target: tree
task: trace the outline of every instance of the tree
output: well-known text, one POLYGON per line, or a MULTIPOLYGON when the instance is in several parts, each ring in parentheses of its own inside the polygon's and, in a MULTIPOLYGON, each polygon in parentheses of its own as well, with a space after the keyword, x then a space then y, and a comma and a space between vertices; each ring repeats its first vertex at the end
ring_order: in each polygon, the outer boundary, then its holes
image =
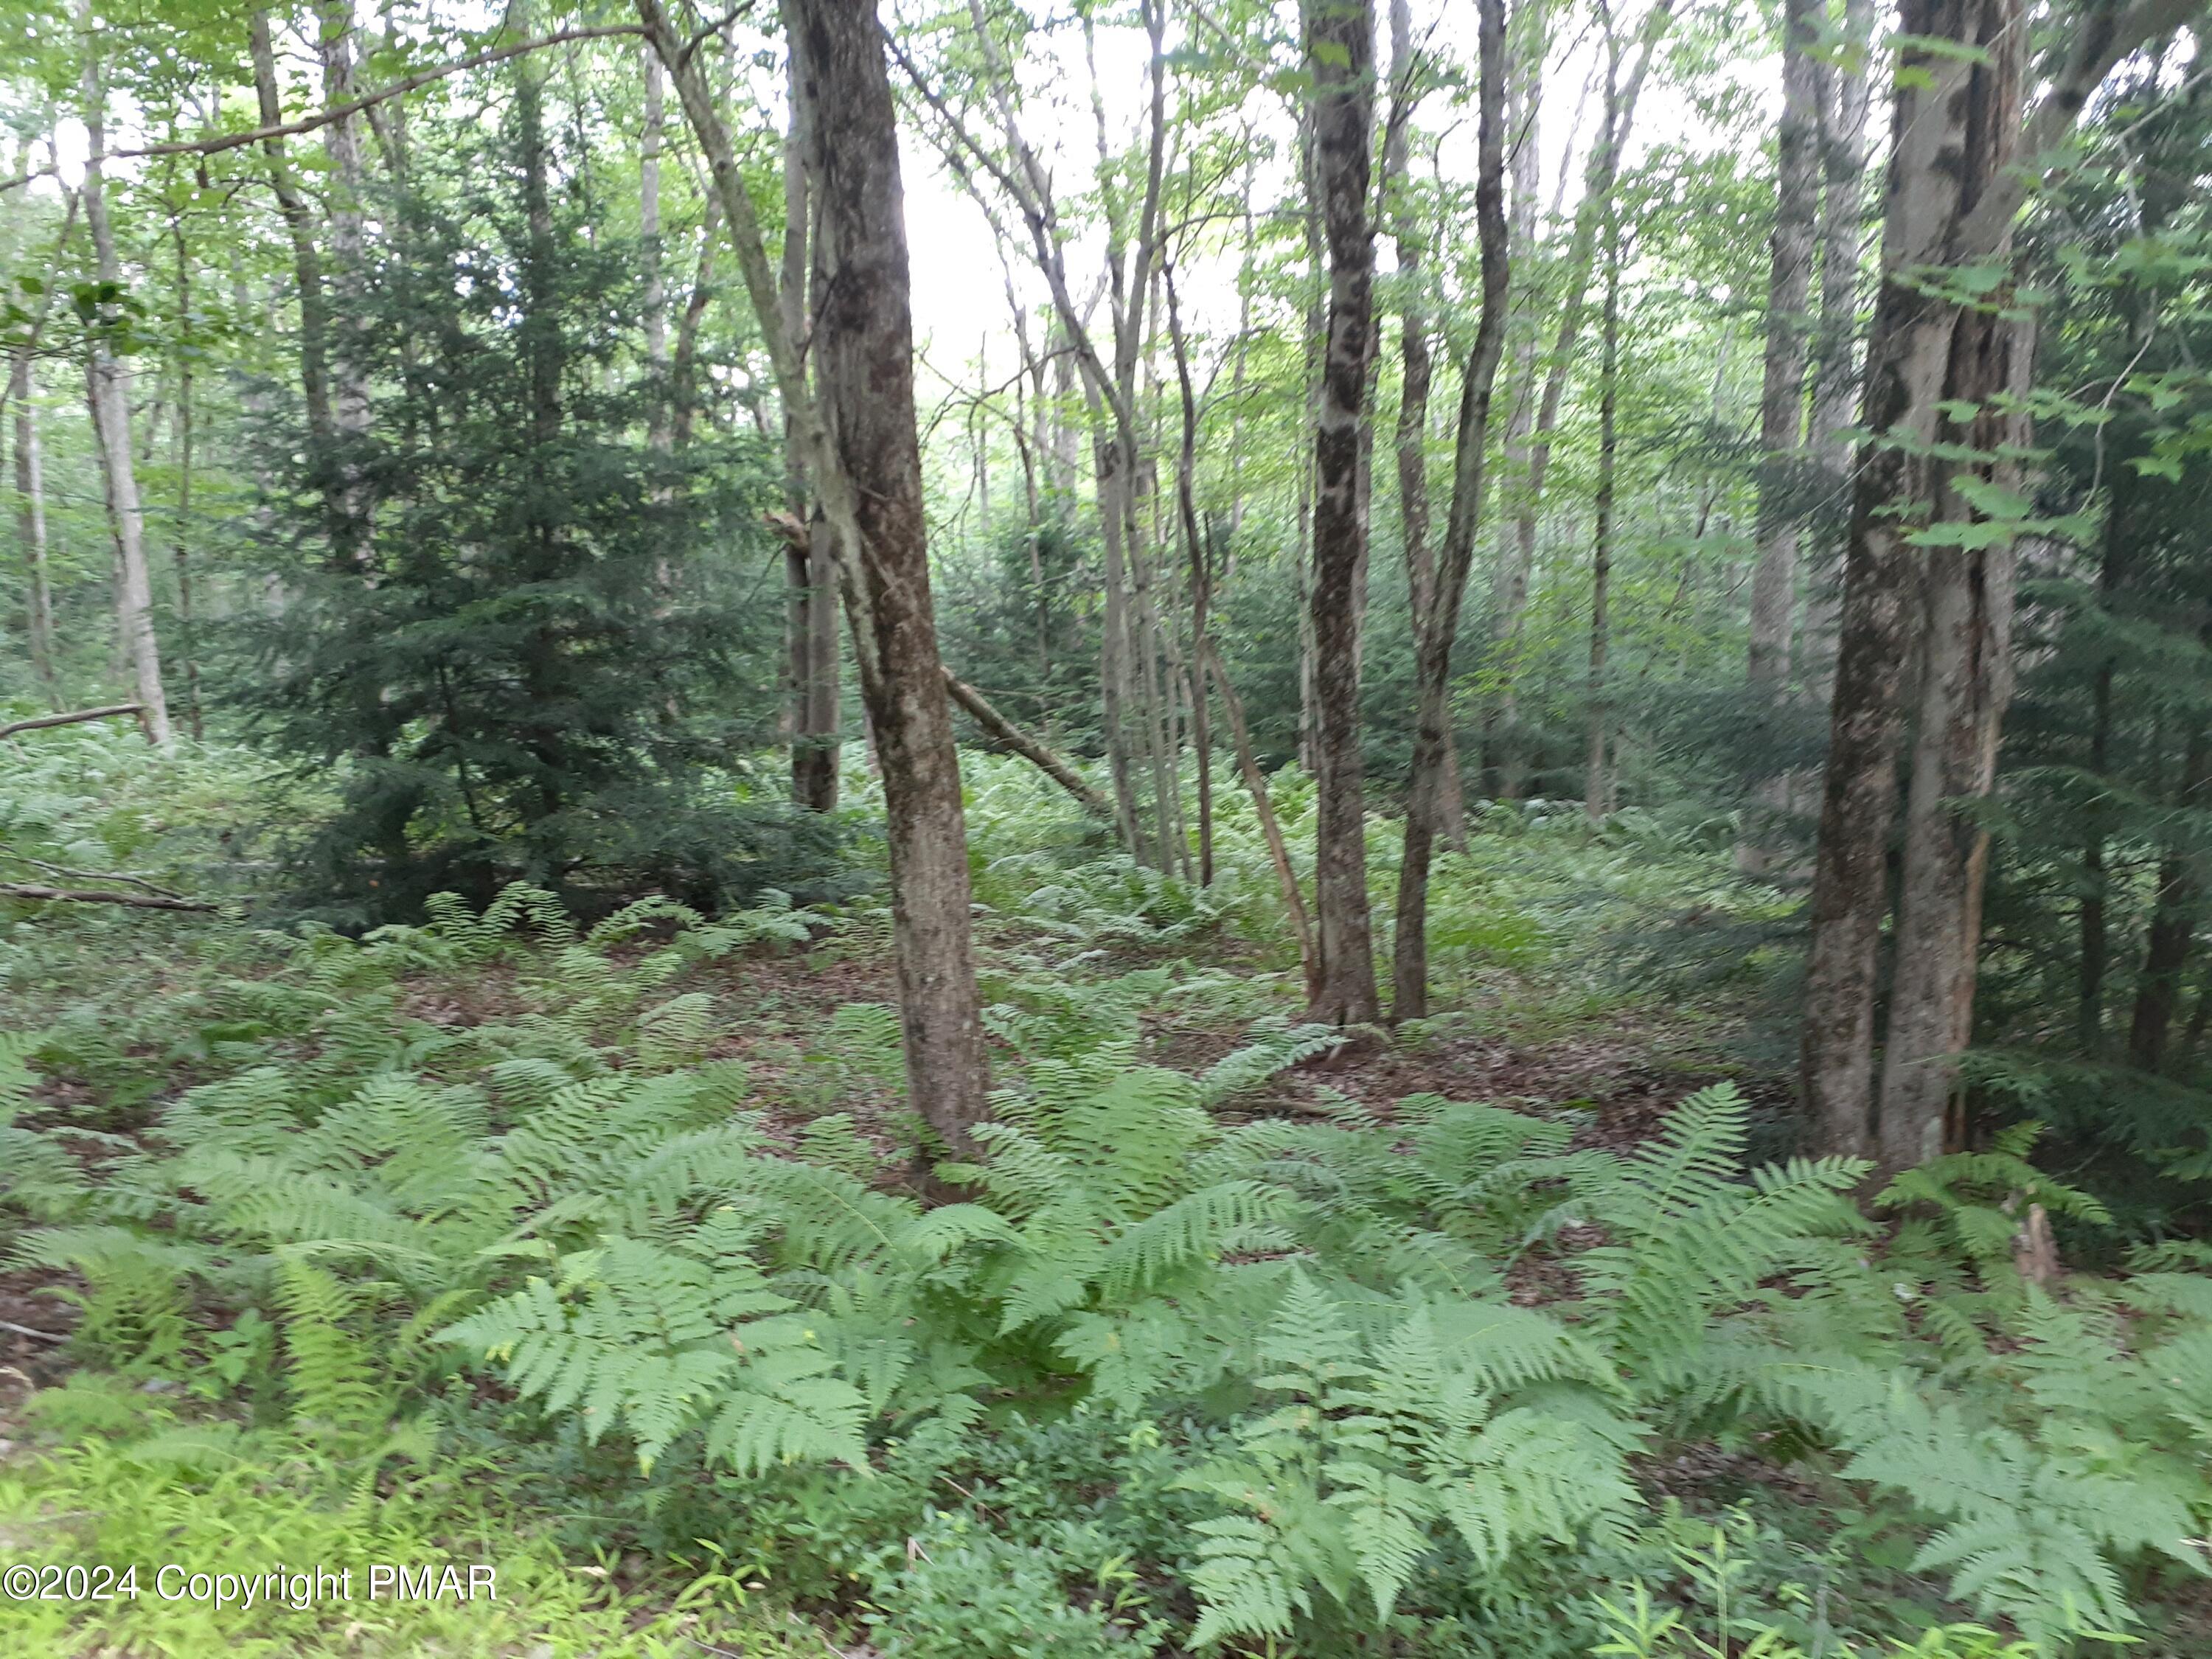
POLYGON ((1363 454, 1374 319, 1372 233, 1368 216, 1374 107, 1374 16, 1371 0, 1307 0, 1306 54, 1312 77, 1315 174, 1328 249, 1328 299, 1315 441, 1312 619, 1314 640, 1314 750, 1316 784, 1316 900, 1319 927, 1320 988, 1311 1012, 1315 1018, 1338 1024, 1369 1024, 1380 1018, 1366 883, 1365 813, 1359 715, 1361 653, 1368 560, 1368 497, 1363 454))
POLYGON ((1482 508, 1492 393, 1504 342, 1512 274, 1504 198, 1505 20, 1503 0, 1481 0, 1478 13, 1480 51, 1477 210, 1481 267, 1481 315, 1462 376, 1451 504, 1440 558, 1425 594, 1415 596, 1417 677, 1414 753, 1407 791, 1403 848, 1396 903, 1394 957, 1394 1015, 1399 1020, 1425 1018, 1428 1012, 1426 928, 1429 877, 1436 835, 1448 828, 1452 749, 1449 701, 1452 657, 1482 508))
POLYGON ((106 149, 106 100, 89 0, 80 0, 77 15, 83 57, 81 86, 89 156, 82 191, 85 217, 94 250, 99 285, 88 324, 88 389, 117 562, 117 620, 147 736, 157 745, 169 742, 170 726, 154 616, 154 601, 144 545, 145 527, 134 461, 130 371, 117 347, 129 330, 122 268, 107 210, 103 157, 106 149))
POLYGON ((1802 1046, 1808 1108, 1831 1151, 1878 1152, 1890 1168, 1917 1162, 1945 1145, 1956 1054, 1970 1035, 1987 831, 1959 805, 1990 792, 1998 727, 2009 691, 2014 553, 2030 337, 2002 296, 1975 274, 1996 267, 1999 280, 2027 183, 2021 158, 2043 158, 2066 133, 2111 66, 2186 11, 2156 0, 2097 8, 2073 40, 2032 120, 2021 118, 2027 48, 2019 0, 1912 0, 1905 11, 1877 304, 1869 348, 1862 424, 1872 434, 1862 456, 1852 514, 1814 888, 1802 1046), (1878 1106, 1873 1085, 1876 959, 1887 894, 1886 861, 1910 678, 1918 682, 1899 908, 1897 963, 1878 1106))

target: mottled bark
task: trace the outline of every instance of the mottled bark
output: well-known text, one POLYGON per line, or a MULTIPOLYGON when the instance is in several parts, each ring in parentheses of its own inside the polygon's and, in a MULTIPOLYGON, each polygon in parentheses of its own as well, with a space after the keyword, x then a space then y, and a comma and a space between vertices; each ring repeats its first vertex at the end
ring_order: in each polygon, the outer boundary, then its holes
POLYGON ((1380 1018, 1366 881, 1365 818, 1359 696, 1369 527, 1360 464, 1373 328, 1374 252, 1368 214, 1374 110, 1374 21, 1371 0, 1308 0, 1305 53, 1313 79, 1315 167, 1328 260, 1328 315, 1316 423, 1311 617, 1314 641, 1314 744, 1316 781, 1316 882, 1322 983, 1310 1017, 1337 1025, 1370 1023, 1380 1018))
POLYGON ((951 1154, 975 1155, 974 1128, 988 1117, 988 1073, 971 944, 971 896, 958 766, 946 686, 936 643, 927 557, 921 458, 915 413, 909 274, 896 117, 874 0, 811 0, 791 9, 811 109, 838 111, 838 120, 818 123, 817 313, 811 344, 833 464, 850 484, 866 617, 854 617, 855 648, 877 665, 862 680, 883 773, 909 1099, 951 1154))
MULTIPOLYGON (((2204 907, 2201 854, 2187 845, 2169 844, 2161 855, 2157 875, 2154 908, 2131 1013, 2128 1050, 2130 1064, 2147 1071, 2157 1071, 2165 1064, 2170 1030, 2180 1000, 2184 978, 2204 907)), ((2180 777, 2172 804, 2179 814, 2200 813, 2212 797, 2212 731, 2199 719, 2189 729, 2180 777)), ((2212 648, 2212 626, 2199 631, 2199 645, 2212 648)))
POLYGON ((63 704, 54 660, 54 621, 47 558, 48 548, 42 453, 36 410, 32 401, 31 363, 28 353, 17 353, 11 371, 9 393, 14 407, 14 479, 18 549, 26 570, 27 640, 33 674, 51 706, 58 711, 63 704))
MULTIPOLYGON (((1609 708, 1607 679, 1610 639, 1610 584, 1613 548, 1617 474, 1621 246, 1617 205, 1607 212, 1606 224, 1606 269, 1601 326, 1599 468, 1595 495, 1591 608, 1586 684, 1587 721, 1584 805, 1587 819, 1601 823, 1613 810, 1608 765, 1609 708)), ((1616 65, 1608 65, 1608 99, 1610 102, 1616 65)))
MULTIPOLYGON (((341 562, 365 565, 371 556, 374 517, 364 453, 372 416, 364 336, 366 185, 358 118, 349 116, 331 121, 322 129, 331 172, 328 200, 331 275, 328 370, 339 511, 334 524, 334 552, 341 562)), ((353 0, 315 0, 319 26, 318 43, 326 105, 337 108, 358 96, 355 64, 353 0)), ((521 85, 535 72, 526 58, 517 59, 521 85)))
POLYGON ((1777 129, 1778 177, 1775 217, 1771 239, 1759 428, 1760 466, 1749 637, 1748 678, 1753 688, 1778 696, 1789 683, 1795 607, 1800 515, 1796 486, 1802 465, 1808 330, 1807 315, 1818 210, 1817 92, 1812 58, 1817 10, 1813 0, 1784 0, 1782 40, 1783 106, 1777 129))
MULTIPOLYGON (((328 305, 309 205, 295 178, 281 137, 264 141, 271 184, 292 248, 295 283, 300 312, 299 361, 304 405, 310 434, 319 444, 327 444, 334 428, 327 379, 328 305)), ((266 9, 258 9, 248 15, 248 39, 261 122, 265 127, 281 125, 283 117, 266 9)), ((334 494, 325 505, 334 521, 339 503, 334 494)))
POLYGON ((1937 441, 1973 441, 1944 418, 1948 400, 1980 401, 2008 384, 2017 360, 2008 323, 1952 302, 1913 274, 1978 255, 1960 246, 1961 224, 2019 142, 2019 61, 2024 48, 2016 0, 1909 0, 1903 15, 1905 70, 1898 78, 1882 246, 1882 277, 1869 349, 1863 423, 1874 435, 1861 459, 1847 552, 1839 650, 1814 896, 1802 1059, 1806 1099, 1827 1150, 1859 1156, 1875 1149, 1871 1073, 1877 959, 1909 664, 1926 632, 1917 577, 1923 556, 1931 570, 1928 610, 1944 662, 1931 665, 1921 715, 1932 720, 1914 783, 1922 799, 1915 930, 1934 953, 1915 963, 1900 950, 1901 982, 1894 999, 1889 1069, 1899 1075, 1899 1112, 1880 1135, 1885 1158, 1925 1143, 1926 1115, 1907 1100, 1903 1067, 1923 1067, 1911 1100, 1942 1099, 1948 1079, 1926 1063, 1952 1048, 1963 1008, 1969 1014, 1979 884, 1978 836, 1936 804, 1947 779, 1972 787, 1993 746, 2009 617, 2008 569, 1988 570, 1988 555, 1914 546, 1915 528, 1970 517, 1952 487, 1952 465, 1929 453, 1937 441), (1923 39, 1973 47, 1971 55, 1922 46, 1923 39), (1952 866, 1948 883, 1932 864, 1952 866))
POLYGON ((1481 271, 1482 311, 1462 379, 1455 455, 1453 495, 1430 605, 1417 613, 1415 738, 1395 911, 1393 1012, 1396 1020, 1425 1018, 1429 1011, 1425 927, 1430 872, 1436 834, 1449 824, 1444 791, 1451 781, 1450 681, 1452 658, 1482 509, 1492 394, 1504 343, 1510 285, 1510 232, 1504 203, 1504 0, 1478 0, 1479 54, 1477 216, 1481 271))
MULTIPOLYGON (((129 368, 95 331, 87 362, 88 397, 115 555, 117 632, 147 735, 156 744, 167 744, 171 734, 144 545, 144 522, 133 459, 129 368)), ((89 155, 82 189, 83 209, 100 283, 122 289, 123 274, 105 199, 103 155, 106 149, 105 98, 90 0, 79 0, 77 20, 83 57, 81 91, 89 155)))
MULTIPOLYGON (((834 541, 829 525, 814 504, 805 456, 790 416, 786 413, 787 491, 791 514, 808 526, 807 535, 787 544, 786 552, 787 709, 793 799, 803 808, 821 813, 834 811, 838 802, 841 744, 839 652, 834 541)), ((815 205, 811 180, 821 166, 815 114, 806 98, 800 36, 792 36, 787 65, 789 118, 784 165, 785 211, 781 293, 786 328, 795 340, 808 337, 811 222, 815 205)))
POLYGON ((1075 799, 1086 813, 1103 821, 1110 818, 1111 805, 1057 754, 998 710, 980 690, 957 678, 947 667, 944 672, 946 687, 953 700, 971 716, 987 734, 1031 763, 1075 799))

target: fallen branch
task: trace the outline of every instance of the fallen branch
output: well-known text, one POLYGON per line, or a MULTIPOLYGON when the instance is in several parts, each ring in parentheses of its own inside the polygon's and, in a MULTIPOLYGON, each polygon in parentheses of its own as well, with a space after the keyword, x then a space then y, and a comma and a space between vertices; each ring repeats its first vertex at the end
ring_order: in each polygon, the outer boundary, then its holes
POLYGON ((56 1343, 64 1343, 70 1340, 69 1334, 50 1332, 0 1319, 0 1328, 24 1336, 56 1343))
POLYGON ((1075 799, 1090 815, 1104 820, 1113 813, 1104 797, 1085 782, 1065 761, 997 710, 976 689, 958 678, 948 667, 942 670, 950 695, 990 735, 1037 766, 1075 799))
POLYGON ((1200 641, 1200 653, 1231 724, 1237 760, 1275 869, 1283 902, 1291 922, 1310 1000, 1319 994, 1320 964, 1313 933, 1284 834, 1274 813, 1267 780, 1259 766, 1243 705, 1230 679, 1225 663, 1213 638, 1200 641))
POLYGON ((25 731, 53 727, 106 718, 140 714, 143 705, 131 702, 26 719, 0 726, 0 738, 6 738, 25 731))
POLYGON ((154 894, 143 894, 98 889, 64 889, 40 884, 0 882, 0 896, 32 901, 111 903, 127 907, 174 911, 214 913, 222 907, 212 902, 154 894))
POLYGON ((120 883, 159 896, 174 898, 184 896, 174 890, 148 879, 125 872, 82 871, 55 864, 10 849, 0 848, 0 858, 29 866, 51 876, 66 879, 120 883))

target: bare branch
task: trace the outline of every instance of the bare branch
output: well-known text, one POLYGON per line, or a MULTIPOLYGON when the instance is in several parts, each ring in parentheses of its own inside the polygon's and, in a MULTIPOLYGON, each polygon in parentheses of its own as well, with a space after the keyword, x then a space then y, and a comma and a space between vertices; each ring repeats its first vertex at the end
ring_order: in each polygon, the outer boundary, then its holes
POLYGON ((130 702, 21 720, 0 726, 0 738, 6 738, 25 731, 60 726, 106 718, 140 714, 143 708, 140 703, 130 702))
MULTIPOLYGON (((294 121, 201 140, 173 142, 142 148, 106 150, 88 159, 89 162, 190 154, 210 155, 319 130, 386 100, 457 74, 562 44, 599 39, 641 36, 646 31, 639 25, 608 25, 565 30, 514 45, 489 49, 465 58, 408 76, 366 95, 294 121)), ((56 166, 51 165, 0 182, 0 194, 56 172, 56 166)))
POLYGON ((171 896, 94 889, 63 889, 40 884, 0 883, 0 896, 37 902, 66 902, 106 903, 134 908, 173 911, 214 913, 222 907, 212 902, 171 896))

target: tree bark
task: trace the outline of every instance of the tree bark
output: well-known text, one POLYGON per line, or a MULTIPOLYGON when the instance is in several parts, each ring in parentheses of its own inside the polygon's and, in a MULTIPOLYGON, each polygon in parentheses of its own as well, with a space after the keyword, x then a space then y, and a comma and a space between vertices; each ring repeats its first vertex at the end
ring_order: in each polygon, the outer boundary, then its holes
MULTIPOLYGON (((1843 519, 1851 497, 1850 428, 1861 389, 1855 356, 1866 162, 1864 138, 1870 109, 1867 59, 1874 50, 1875 0, 1845 0, 1844 56, 1839 62, 1820 64, 1816 72, 1821 173, 1820 227, 1821 267, 1814 389, 1806 447, 1821 494, 1824 521, 1843 519)), ((1811 697, 1825 707, 1832 690, 1836 641, 1841 539, 1831 534, 1817 550, 1820 570, 1809 586, 1801 636, 1806 659, 1797 679, 1811 697)))
POLYGON ((1481 314, 1462 379, 1455 454, 1453 496, 1429 607, 1416 612, 1416 697, 1415 738, 1395 911, 1393 1014, 1396 1020, 1425 1018, 1429 1009, 1425 922, 1434 837, 1449 822, 1443 792, 1449 783, 1451 662, 1482 509, 1492 394, 1504 343, 1510 288, 1510 238, 1504 203, 1504 0, 1479 0, 1478 177, 1476 198, 1482 294, 1481 314))
MULTIPOLYGON (((2183 980, 2203 910, 2203 885, 2198 855, 2186 845, 2170 844, 2160 857, 2154 906, 2131 1015, 2129 1045, 2129 1063, 2144 1071, 2157 1072, 2165 1064, 2170 1029, 2180 1000, 2183 980)), ((2201 718, 2191 725, 2174 805, 2179 815, 2200 813, 2212 793, 2212 733, 2201 718)), ((2212 647, 2212 625, 2199 631, 2199 647, 2212 647)))
POLYGON ((1816 9, 1813 0, 1784 0, 1782 38, 1783 107, 1778 125, 1778 184, 1771 251, 1759 426, 1760 471, 1750 623, 1748 677, 1753 689, 1778 697, 1786 690, 1790 672, 1800 515, 1795 495, 1802 463, 1808 342, 1807 313, 1818 210, 1817 91, 1812 59, 1816 9))
MULTIPOLYGON (((1431 324, 1425 288, 1427 250, 1410 192, 1411 124, 1419 99, 1409 0, 1390 0, 1389 15, 1394 98, 1382 151, 1382 196, 1393 226, 1398 269, 1401 340, 1401 395, 1394 435, 1403 549, 1407 574, 1411 615, 1419 619, 1434 603, 1437 563, 1429 540, 1431 507, 1427 475, 1427 426, 1433 375, 1431 324)), ((1463 846, 1467 832, 1455 744, 1448 733, 1444 775, 1438 787, 1438 828, 1449 842, 1463 846)))
POLYGON ((1328 319, 1315 439, 1312 623, 1315 644, 1316 872, 1322 983, 1310 1017, 1335 1025, 1373 1023, 1380 1017, 1366 881, 1365 820, 1359 698, 1369 526, 1360 465, 1373 329, 1373 246, 1368 213, 1374 109, 1374 21, 1371 0, 1307 0, 1306 56, 1313 80, 1316 175, 1328 258, 1328 319))
MULTIPOLYGON (((1607 753, 1610 711, 1607 700, 1607 668, 1610 643, 1609 605, 1617 479, 1620 336, 1620 237, 1617 205, 1607 212, 1605 228, 1606 271, 1601 325, 1599 467, 1594 504, 1591 617, 1587 674, 1588 729, 1585 773, 1585 814, 1591 823, 1601 823, 1613 810, 1607 753)), ((1618 65, 1608 64, 1608 101, 1618 65)))
POLYGON ((1320 963, 1310 918, 1290 856, 1287 842, 1273 810, 1266 776, 1260 768, 1240 698, 1236 692, 1216 642, 1207 640, 1206 663, 1230 724, 1239 767, 1253 803, 1279 883, 1279 890, 1297 945, 1308 1001, 1317 1001, 1321 991, 1320 963))
MULTIPOLYGON (((373 511, 364 453, 372 418, 363 332, 366 292, 366 173, 361 153, 360 125, 351 115, 329 122, 323 130, 331 169, 328 214, 333 275, 328 362, 339 509, 335 551, 340 562, 365 568, 372 559, 373 511)), ((353 0, 315 0, 325 101, 334 107, 351 102, 356 95, 353 0)), ((518 59, 520 83, 529 82, 531 59, 518 59)))
POLYGON ((988 1117, 988 1072, 970 938, 971 896, 958 766, 947 692, 935 635, 927 548, 921 456, 915 415, 909 276, 896 117, 874 0, 810 0, 791 9, 810 109, 837 111, 837 120, 817 123, 819 229, 814 257, 819 309, 811 341, 832 458, 851 488, 862 577, 870 604, 855 650, 872 656, 880 672, 863 676, 885 793, 909 1099, 948 1152, 964 1159, 978 1152, 972 1131, 988 1117))
POLYGON ((2018 144, 2021 30, 2018 0, 1907 0, 1885 217, 1881 283, 1869 344, 1863 424, 1874 434, 1861 458, 1846 562, 1842 626, 1814 894, 1802 1056, 1807 1103, 1827 1150, 1858 1157, 1875 1147, 1872 1075, 1876 957, 1886 897, 1886 866, 1909 668, 1922 640, 1933 637, 1942 660, 1929 664, 1916 775, 1917 849, 1908 851, 1911 946, 1902 927, 1887 1070, 1899 1078, 1895 1121, 1885 1109, 1880 1141, 1885 1161, 1912 1161, 1929 1134, 1925 1103, 1948 1095, 1948 1070, 1929 1061, 1952 1050, 1962 1015, 1969 1015, 1982 854, 1978 834, 1945 815, 1939 801, 1948 781, 1970 793, 1992 758, 2009 622, 2009 558, 1933 548, 1925 617, 1916 590, 1915 526, 1966 520, 1948 463, 1929 453, 1941 437, 1966 443, 1995 436, 1979 420, 1963 431, 1950 428, 1942 405, 1957 398, 1980 404, 2010 385, 2017 358, 2010 325, 1985 313, 1969 313, 1917 278, 1918 271, 1978 257, 1958 241, 1963 222, 2018 144))
POLYGON ((953 700, 990 736, 1034 764, 1073 797, 1086 813, 1103 821, 1111 820, 1112 805, 1045 744, 1004 715, 977 689, 957 678, 949 667, 944 670, 945 683, 953 700))
MULTIPOLYGON (((116 556, 118 629, 147 736, 155 744, 166 744, 171 735, 145 552, 143 517, 132 454, 129 368, 95 332, 88 363, 89 398, 116 556)), ((82 190, 85 218, 93 240, 100 281, 122 289, 121 264, 106 206, 101 156, 105 150, 104 94, 90 0, 79 0, 77 17, 84 57, 81 87, 89 155, 82 190)))
POLYGON ((1656 0, 1640 27, 1635 66, 1607 104, 1605 131, 1593 145, 1585 171, 1585 185, 1565 263, 1566 284, 1521 478, 1514 540, 1492 608, 1492 657, 1501 683, 1485 714, 1486 768, 1504 776, 1514 769, 1502 756, 1510 725, 1519 638, 1533 570, 1543 485, 1585 307, 1598 231, 1618 186, 1619 173, 1649 67, 1672 18, 1672 0, 1656 0))
POLYGON ((35 409, 32 402, 31 363, 28 353, 17 353, 10 371, 10 397, 14 405, 14 470, 18 545, 27 574, 27 638, 33 673, 50 705, 58 711, 64 706, 55 665, 53 610, 47 562, 47 534, 41 448, 35 409))
MULTIPOLYGON (((827 522, 813 506, 805 457, 787 416, 786 438, 791 511, 809 526, 807 537, 786 546, 786 576, 791 770, 793 801, 806 810, 828 813, 837 807, 841 746, 840 687, 834 547, 827 522)), ((811 180, 820 169, 816 116, 805 96, 799 36, 793 33, 789 49, 788 98, 790 112, 785 162, 785 216, 782 294, 786 327, 795 339, 808 334, 810 220, 814 210, 811 180)))
MULTIPOLYGON (((310 435, 319 445, 327 445, 335 428, 328 388, 327 349, 330 323, 319 253, 315 243, 310 207, 294 179, 281 137, 264 140, 272 189, 292 246, 295 279, 301 316, 299 352, 302 392, 310 435)), ((270 128, 282 124, 282 102, 266 9, 256 9, 248 17, 249 45, 262 125, 270 128)), ((332 535, 336 534, 340 503, 335 491, 326 502, 332 535)))
POLYGON ((1195 758, 1200 884, 1210 888, 1214 878, 1211 726, 1206 681, 1212 574, 1208 548, 1200 530, 1196 505, 1194 477, 1198 410, 1172 265, 1164 268, 1171 348, 1177 380, 1181 415, 1181 437, 1176 462, 1176 495, 1179 525, 1188 564, 1191 594, 1192 647, 1189 678, 1192 744, 1195 758))

